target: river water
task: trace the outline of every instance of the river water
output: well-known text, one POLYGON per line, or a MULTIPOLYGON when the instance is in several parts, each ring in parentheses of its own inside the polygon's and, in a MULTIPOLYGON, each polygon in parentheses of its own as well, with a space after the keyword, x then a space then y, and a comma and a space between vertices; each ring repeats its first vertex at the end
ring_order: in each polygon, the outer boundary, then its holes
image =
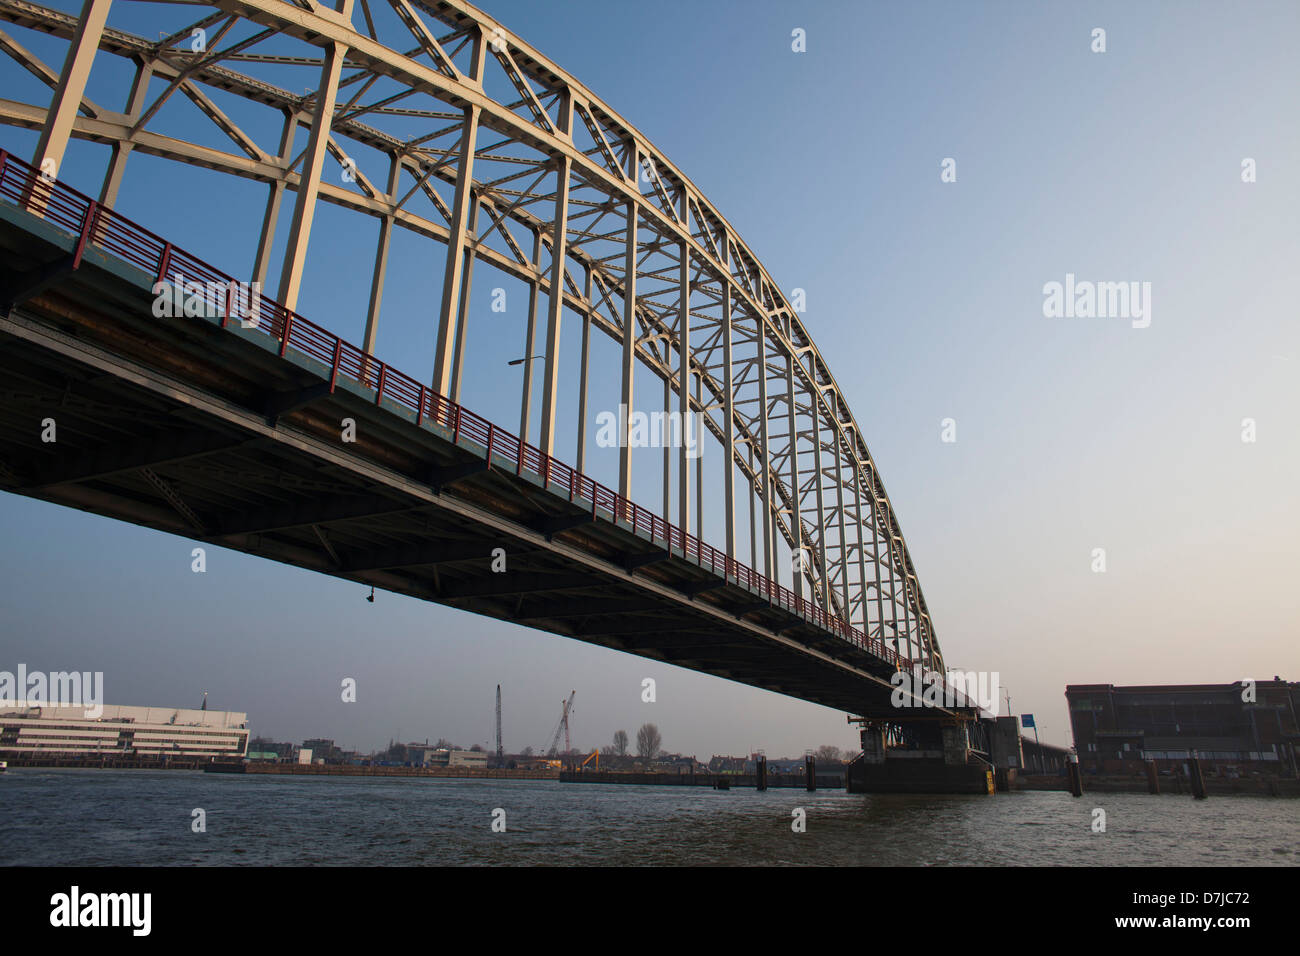
POLYGON ((227 775, 169 771, 14 769, 0 776, 0 865, 480 865, 484 864, 691 865, 1069 865, 1073 866, 1300 865, 1300 801, 1256 796, 1223 796, 1199 802, 1181 795, 1020 793, 989 797, 851 795, 841 791, 768 790, 598 785, 526 781, 227 775), (193 832, 194 810, 202 809, 207 832, 193 832), (1105 810, 1105 832, 1094 832, 1095 809, 1105 810), (793 830, 802 809, 805 831, 793 830))

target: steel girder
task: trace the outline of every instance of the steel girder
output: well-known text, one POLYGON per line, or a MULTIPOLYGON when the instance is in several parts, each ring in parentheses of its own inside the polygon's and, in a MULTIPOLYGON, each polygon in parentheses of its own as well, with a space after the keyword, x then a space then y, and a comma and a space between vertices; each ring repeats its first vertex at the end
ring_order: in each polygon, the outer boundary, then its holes
MULTIPOLYGON (((60 159, 68 136, 106 143, 113 151, 99 198, 112 204, 131 152, 141 152, 265 183, 269 192, 252 279, 266 280, 272 240, 286 190, 296 194, 289 245, 279 277, 280 298, 292 307, 301 278, 316 198, 372 216, 382 224, 371 277, 365 346, 374 346, 392 227, 408 229, 447 247, 433 388, 458 400, 465 348, 472 330, 467 313, 474 263, 480 260, 529 286, 528 356, 540 330, 544 357, 539 447, 553 452, 560 327, 566 306, 584 322, 578 465, 585 455, 588 335, 593 327, 622 344, 622 402, 636 408, 633 371, 638 363, 664 381, 663 410, 698 414, 732 465, 723 469, 727 554, 736 556, 734 473, 739 473, 764 517, 750 539, 763 541, 763 571, 872 635, 892 641, 902 655, 942 669, 942 658, 916 572, 878 470, 843 394, 795 310, 730 224, 661 151, 574 78, 489 16, 460 0, 343 0, 335 11, 310 0, 219 0, 184 4, 194 21, 156 41, 102 26, 108 0, 87 0, 81 19, 22 0, 0 0, 0 19, 131 60, 137 69, 124 113, 105 109, 85 96, 86 59, 70 56, 61 75, 0 30, 0 50, 56 91, 49 107, 0 99, 0 122, 43 131, 39 156, 60 159), (194 104, 236 148, 229 152, 157 132, 160 108, 177 92, 194 104), (219 107, 212 90, 279 112, 284 117, 278 142, 264 148, 219 107), (315 86, 299 94, 255 75, 292 66, 315 72, 315 86), (349 155, 367 149, 387 157, 389 176, 383 188, 367 180, 349 155), (322 177, 328 156, 353 175, 341 184, 322 177), (196 28, 213 31, 211 44, 197 52, 184 45, 196 28), (307 150, 293 155, 294 132, 302 126, 311 132, 307 150), (775 557, 779 538, 796 558, 788 569, 775 557), (161 96, 148 92, 155 77, 168 83, 161 96), (294 41, 306 55, 283 49, 294 41)), ((668 515, 670 456, 664 456, 664 513, 685 530, 696 532, 705 497, 698 459, 693 479, 684 443, 678 455, 677 515, 668 515)), ((532 361, 526 362, 521 432, 529 437, 532 361)), ((633 455, 630 446, 620 451, 619 492, 630 490, 633 455)))

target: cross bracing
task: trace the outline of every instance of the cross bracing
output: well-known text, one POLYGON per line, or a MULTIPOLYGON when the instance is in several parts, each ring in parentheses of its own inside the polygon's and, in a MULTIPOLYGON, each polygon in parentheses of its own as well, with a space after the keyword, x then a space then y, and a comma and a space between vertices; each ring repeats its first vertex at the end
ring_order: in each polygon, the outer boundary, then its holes
MULTIPOLYGON (((98 198, 112 206, 134 151, 266 184, 268 197, 252 275, 292 309, 299 293, 317 199, 379 220, 379 242, 365 279, 371 288, 364 347, 373 351, 393 228, 434 240, 444 277, 432 388, 457 400, 461 392, 470 287, 476 262, 522 281, 530 288, 530 338, 544 357, 536 432, 528 397, 521 408, 522 434, 550 454, 555 440, 560 328, 567 311, 620 345, 622 391, 605 405, 652 406, 697 415, 730 462, 720 487, 704 487, 683 446, 677 459, 676 524, 698 533, 702 508, 723 508, 727 555, 737 557, 737 523, 755 513, 751 542, 758 571, 790 580, 798 592, 909 657, 942 668, 942 658, 911 556, 864 436, 800 316, 735 229, 666 155, 590 90, 492 17, 459 0, 340 0, 336 10, 310 0, 235 0, 168 4, 178 12, 156 38, 106 27, 106 0, 87 0, 79 17, 21 0, 0 0, 0 20, 70 41, 68 63, 45 63, 14 32, 0 31, 0 51, 55 92, 50 104, 0 100, 0 122, 41 131, 40 160, 60 160, 69 137, 107 144, 112 152, 98 198), (122 112, 105 107, 109 98, 86 88, 85 74, 95 50, 130 61, 136 73, 122 112), (182 97, 204 113, 226 148, 168 133, 165 106, 182 97), (248 133, 218 103, 229 94, 278 116, 280 134, 269 140, 248 133), (387 159, 387 178, 372 181, 353 162, 367 150, 387 159), (271 262, 271 245, 282 216, 292 221, 283 262, 271 262), (637 366, 664 382, 663 395, 635 387, 637 366), (301 88, 283 83, 286 69, 303 78, 301 88), (309 133, 306 148, 294 147, 299 129, 309 133), (782 569, 781 547, 796 559, 782 569), (195 30, 204 31, 202 49, 194 49, 195 30)), ((635 466, 655 465, 656 452, 620 449, 619 492, 627 495, 635 466)), ((580 402, 588 408, 585 345, 580 402)), ((579 470, 582 464, 586 420, 579 424, 579 470)), ((670 461, 664 455, 665 505, 670 461)))

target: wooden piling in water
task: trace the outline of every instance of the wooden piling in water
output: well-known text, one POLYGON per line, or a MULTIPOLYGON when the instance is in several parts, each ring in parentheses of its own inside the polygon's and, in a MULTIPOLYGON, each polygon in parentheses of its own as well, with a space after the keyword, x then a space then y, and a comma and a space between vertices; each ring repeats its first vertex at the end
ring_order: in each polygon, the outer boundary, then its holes
POLYGON ((1158 769, 1155 760, 1146 760, 1146 771, 1148 782, 1148 789, 1149 793, 1158 795, 1160 790, 1158 769))
POLYGON ((1195 799, 1207 799, 1207 793, 1205 781, 1198 752, 1192 749, 1189 756, 1189 772, 1192 794, 1195 799))
POLYGON ((1081 797, 1083 793, 1082 776, 1078 761, 1078 756, 1072 753, 1068 755, 1066 767, 1068 784, 1071 794, 1076 797, 1081 797))

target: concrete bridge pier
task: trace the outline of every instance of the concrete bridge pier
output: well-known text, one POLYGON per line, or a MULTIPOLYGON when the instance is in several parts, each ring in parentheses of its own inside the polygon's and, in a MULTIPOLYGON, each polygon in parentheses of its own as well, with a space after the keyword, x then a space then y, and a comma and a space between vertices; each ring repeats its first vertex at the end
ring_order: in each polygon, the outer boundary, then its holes
POLYGON ((885 725, 881 723, 872 724, 864 723, 860 732, 862 754, 861 761, 871 765, 883 764, 886 756, 885 725))
POLYGON ((963 767, 967 765, 969 758, 969 743, 967 737, 967 727, 963 724, 947 725, 941 727, 942 746, 944 765, 949 766, 963 767))
POLYGON ((948 718, 923 720, 902 724, 866 719, 861 724, 862 755, 848 767, 845 788, 854 793, 953 793, 986 794, 993 792, 992 772, 987 762, 972 754, 969 738, 969 721, 948 718))
POLYGON ((1017 776, 1024 767, 1023 751, 1017 718, 1013 716, 1000 717, 983 721, 988 740, 989 750, 989 758, 992 762, 995 776, 995 787, 998 792, 1009 792, 1015 789, 1017 776))

